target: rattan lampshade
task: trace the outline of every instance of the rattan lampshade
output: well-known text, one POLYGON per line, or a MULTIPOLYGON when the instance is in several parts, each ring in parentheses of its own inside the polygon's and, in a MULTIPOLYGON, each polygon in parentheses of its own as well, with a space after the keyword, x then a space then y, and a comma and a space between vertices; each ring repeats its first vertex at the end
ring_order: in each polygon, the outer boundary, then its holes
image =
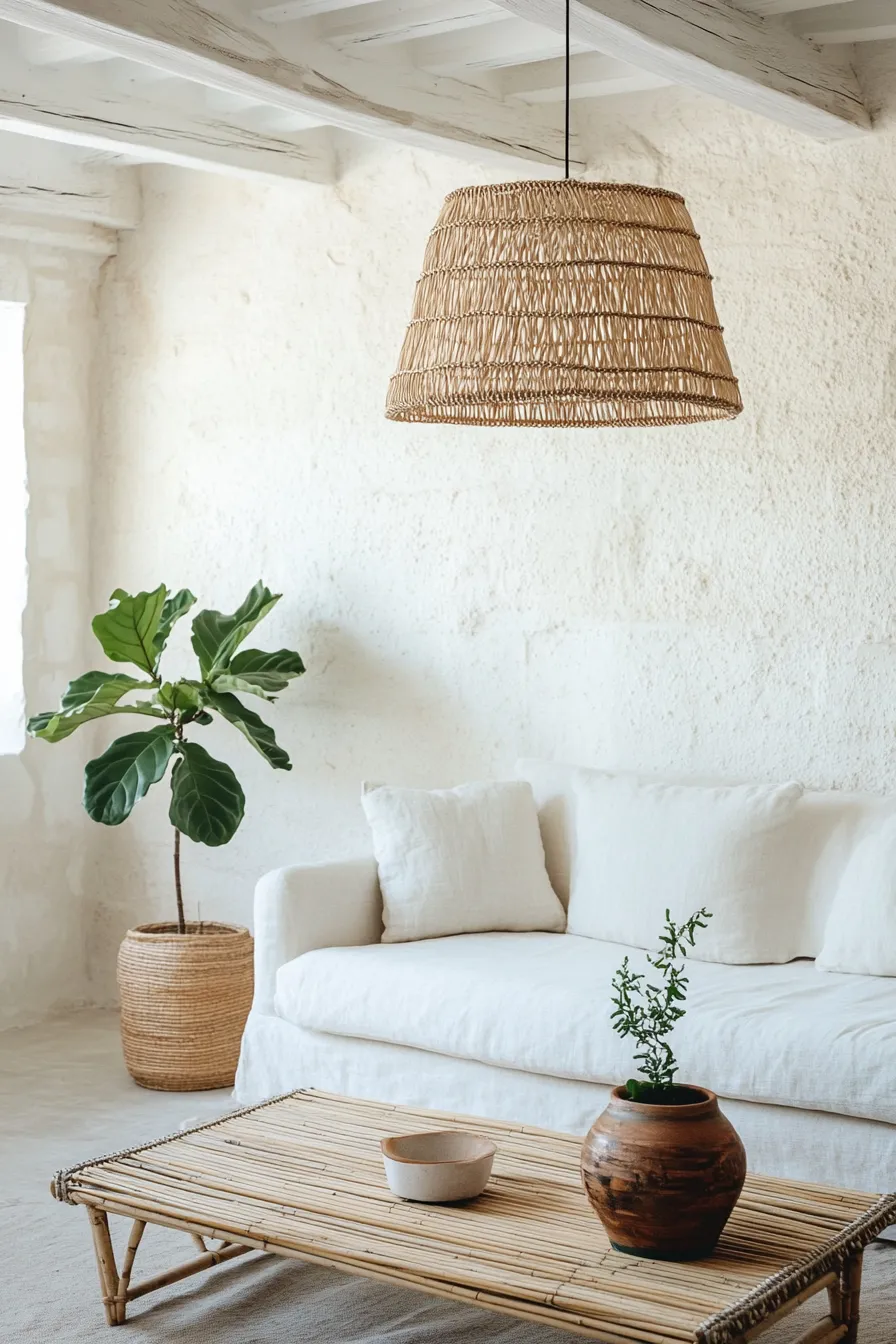
POLYGON ((428 241, 409 326, 387 397, 386 416, 393 420, 487 425, 648 426, 732 418, 743 409, 714 305, 710 273, 683 198, 669 191, 637 186, 564 180, 467 187, 450 193, 428 241))

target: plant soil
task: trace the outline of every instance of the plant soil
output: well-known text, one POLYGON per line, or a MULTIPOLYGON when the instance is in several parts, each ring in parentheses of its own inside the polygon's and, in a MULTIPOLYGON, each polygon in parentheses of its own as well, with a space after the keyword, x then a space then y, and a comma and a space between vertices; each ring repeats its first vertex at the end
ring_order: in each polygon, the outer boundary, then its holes
POLYGON ((635 1100, 640 1104, 670 1106, 684 1106, 697 1104, 707 1099, 705 1093, 699 1088, 682 1084, 669 1087, 652 1087, 648 1084, 642 1084, 636 1098, 629 1096, 628 1100, 635 1100))

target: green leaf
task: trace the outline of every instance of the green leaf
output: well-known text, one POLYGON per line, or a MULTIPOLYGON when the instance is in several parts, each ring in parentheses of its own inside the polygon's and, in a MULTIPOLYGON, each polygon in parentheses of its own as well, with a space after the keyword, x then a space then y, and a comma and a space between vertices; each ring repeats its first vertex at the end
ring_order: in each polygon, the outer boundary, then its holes
POLYGON ((235 613, 226 615, 214 610, 204 610, 195 617, 192 624, 192 646, 198 658, 203 677, 209 681, 227 668, 230 658, 241 643, 280 599, 281 594, 273 594, 259 580, 235 613))
POLYGON ((99 757, 87 764, 85 771, 83 800, 85 809, 93 820, 108 825, 118 825, 129 816, 137 800, 143 797, 151 786, 163 777, 174 748, 174 728, 166 724, 149 731, 130 734, 118 739, 99 757))
POLYGON ((234 725, 274 768, 288 770, 292 768, 288 755, 276 741, 274 732, 256 713, 245 706, 232 694, 213 691, 206 691, 206 703, 234 725))
POLYGON ((274 702, 275 697, 257 685, 225 672, 215 676, 210 684, 212 689, 224 693, 230 692, 234 693, 255 695, 270 703, 274 702))
POLYGON ((116 662, 133 663, 154 677, 157 658, 156 642, 167 595, 167 588, 162 584, 152 592, 141 592, 131 596, 121 589, 114 590, 110 600, 113 604, 108 611, 95 617, 92 623, 92 628, 108 658, 116 662))
POLYGON ((100 671, 90 671, 70 682, 61 699, 60 712, 80 709, 100 694, 111 693, 119 686, 118 698, 128 690, 137 689, 152 689, 152 683, 135 678, 123 673, 112 674, 100 671))
POLYGON ((197 600, 190 590, 182 589, 167 597, 163 605, 161 614, 154 640, 155 665, 157 666, 159 658, 166 645, 174 624, 190 610, 197 600))
POLYGON ((43 712, 29 718, 26 723, 26 730, 29 735, 36 737, 41 736, 42 732, 57 714, 57 711, 43 712))
POLYGON ((148 701, 125 705, 119 703, 122 697, 130 691, 141 688, 153 689, 151 684, 124 674, 113 674, 91 671, 72 681, 63 695, 59 712, 38 715, 28 721, 28 730, 31 735, 52 742, 63 740, 83 724, 113 714, 134 713, 164 718, 164 712, 148 701))
POLYGON ((234 773, 228 765, 215 759, 202 747, 195 743, 183 742, 172 775, 172 796, 169 816, 173 825, 195 842, 213 846, 225 845, 237 831, 244 814, 245 797, 234 773))
POLYGON ((182 680, 173 683, 169 682, 163 683, 158 692, 158 699, 166 708, 192 714, 200 709, 202 705, 202 688, 198 683, 187 680, 182 680))
POLYGON ((268 694, 281 691, 287 687, 289 680, 302 675, 306 670, 298 653, 285 649, 269 652, 253 649, 240 651, 231 661, 225 678, 216 678, 215 689, 258 694, 268 694), (235 684, 221 685, 223 679, 235 684))

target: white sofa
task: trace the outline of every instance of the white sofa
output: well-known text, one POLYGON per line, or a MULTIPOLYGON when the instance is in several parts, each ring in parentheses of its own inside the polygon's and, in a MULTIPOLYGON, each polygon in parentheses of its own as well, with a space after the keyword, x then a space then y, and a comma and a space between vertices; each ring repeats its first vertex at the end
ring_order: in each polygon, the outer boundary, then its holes
MULTIPOLYGON (((281 869, 261 879, 255 897, 255 998, 244 1036, 236 1084, 236 1100, 245 1105, 304 1086, 584 1133, 605 1104, 609 1088, 632 1074, 631 1047, 610 1028, 610 977, 627 951, 636 964, 644 955, 636 949, 563 933, 484 933, 392 944, 380 944, 382 907, 375 861, 367 857, 281 869)), ((688 1013, 673 1037, 682 1080, 713 1087, 743 1138, 753 1170, 872 1191, 896 1189, 896 978, 824 973, 814 963, 840 874, 859 834, 891 800, 838 793, 805 793, 793 819, 800 870, 794 880, 794 900, 803 911, 804 959, 776 965, 724 965, 691 959, 688 1013)), ((564 903, 568 897, 575 768, 524 760, 517 769, 533 785, 551 882, 564 903)))

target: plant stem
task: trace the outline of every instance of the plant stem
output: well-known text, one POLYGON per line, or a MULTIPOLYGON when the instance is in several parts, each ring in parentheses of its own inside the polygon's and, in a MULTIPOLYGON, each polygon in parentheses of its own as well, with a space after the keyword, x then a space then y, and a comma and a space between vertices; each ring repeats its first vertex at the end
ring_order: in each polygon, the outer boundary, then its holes
POLYGON ((181 834, 178 828, 174 828, 174 871, 178 916, 178 931, 181 935, 186 933, 186 928, 182 892, 180 862, 180 846, 181 834))
MULTIPOLYGON (((180 860, 181 831, 175 826, 174 831, 174 872, 178 917, 178 934, 186 934, 186 929, 182 890, 180 860)), ((179 746, 183 739, 183 728, 180 715, 176 711, 171 714, 174 728, 175 742, 179 746)))

